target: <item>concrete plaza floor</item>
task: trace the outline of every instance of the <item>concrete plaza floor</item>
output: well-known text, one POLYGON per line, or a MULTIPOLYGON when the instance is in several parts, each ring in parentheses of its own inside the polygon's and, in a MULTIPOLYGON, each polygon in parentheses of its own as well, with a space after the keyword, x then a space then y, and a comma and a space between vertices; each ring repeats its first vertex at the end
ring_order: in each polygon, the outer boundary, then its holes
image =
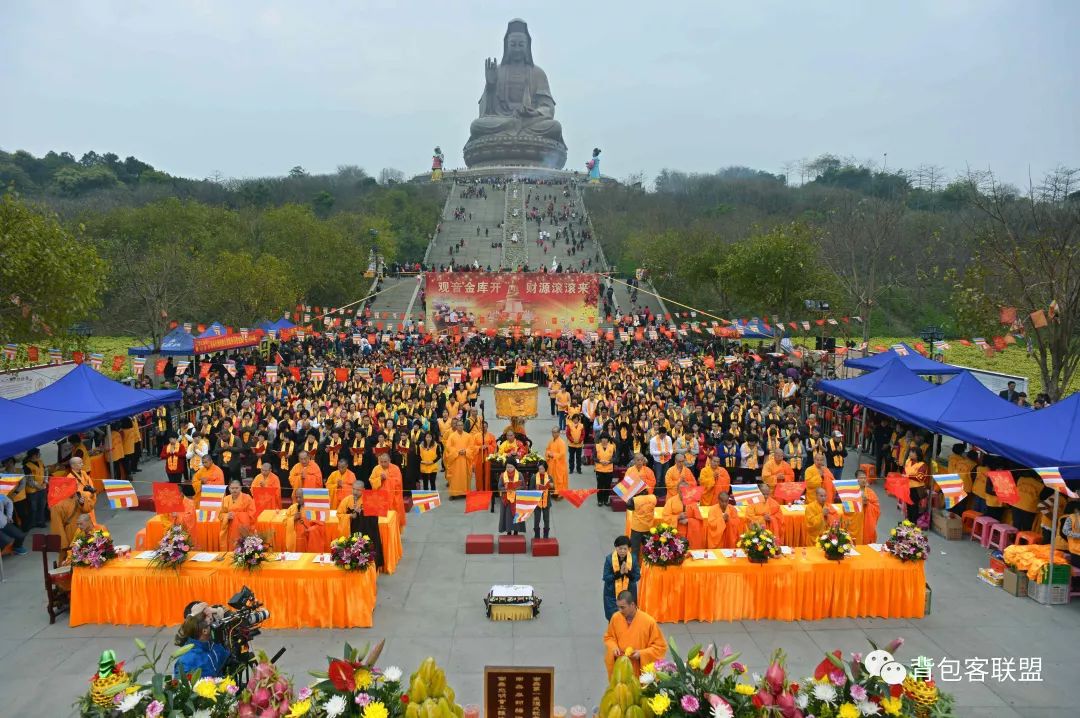
MULTIPOLYGON (((557 703, 596 706, 606 684, 601 639, 605 626, 601 597, 601 570, 614 537, 623 530, 624 516, 587 503, 577 510, 563 501, 552 509, 553 533, 561 542, 559 558, 464 555, 464 534, 496 531, 496 514, 463 514, 463 501, 447 502, 441 477, 444 504, 424 515, 410 515, 404 535, 404 556, 394 576, 380 576, 374 628, 361 630, 267 630, 256 645, 271 654, 281 647, 288 649, 279 664, 303 683, 309 669, 324 668, 326 655, 338 655, 345 640, 355 645, 386 638, 381 665, 397 665, 410 673, 429 654, 444 667, 461 703, 481 702, 484 665, 554 666, 557 703), (543 601, 539 618, 525 622, 489 622, 481 600, 494 583, 531 583, 543 601)), ((979 582, 976 569, 987 564, 986 551, 971 541, 949 542, 933 534, 926 574, 933 591, 933 613, 921 620, 839 619, 808 622, 749 621, 726 623, 662 624, 663 632, 684 650, 697 641, 732 645, 752 671, 762 672, 773 648, 784 647, 795 675, 811 672, 827 650, 867 651, 869 639, 881 645, 900 635, 907 640, 899 656, 904 663, 921 654, 933 658, 939 686, 957 696, 958 716, 1002 718, 1074 715, 1078 697, 1075 662, 1080 641, 1080 604, 1046 607, 979 582), (992 659, 1012 659, 1013 679, 1021 657, 1041 659, 1041 680, 1023 682, 991 676, 992 659), (944 658, 959 660, 962 681, 942 681, 935 666, 944 658), (973 659, 985 659, 987 674, 982 681, 967 679, 964 666, 973 659)), ((133 638, 170 643, 175 627, 161 629, 102 625, 68 627, 66 616, 50 627, 45 609, 39 555, 5 558, 6 583, 0 584, 0 716, 65 716, 94 671, 100 651, 113 647, 122 660, 134 654, 133 638)), ((98 514, 121 542, 130 542, 149 514, 132 511, 113 512, 99 503, 98 514)), ((528 423, 529 434, 545 442, 552 423, 544 404, 541 418, 528 423)), ((887 532, 899 516, 878 485, 883 511, 878 533, 887 532)), ((160 463, 153 462, 138 475, 141 480, 164 479, 160 463)), ((572 478, 572 485, 583 489, 594 485, 590 467, 572 478)), ((484 389, 489 407, 493 405, 489 389, 484 389)), ((489 417, 497 430, 504 422, 489 417)))

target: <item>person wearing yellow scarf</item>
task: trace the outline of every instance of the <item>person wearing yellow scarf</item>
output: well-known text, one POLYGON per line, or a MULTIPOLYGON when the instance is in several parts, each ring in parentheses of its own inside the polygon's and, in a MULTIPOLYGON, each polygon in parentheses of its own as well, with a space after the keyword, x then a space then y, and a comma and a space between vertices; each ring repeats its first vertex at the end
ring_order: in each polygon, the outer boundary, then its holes
POLYGON ((618 595, 623 591, 629 591, 636 596, 637 584, 640 577, 640 568, 637 564, 630 550, 630 539, 624 535, 619 535, 614 542, 614 550, 605 560, 603 573, 604 591, 603 597, 605 614, 608 621, 618 611, 616 601, 618 595))

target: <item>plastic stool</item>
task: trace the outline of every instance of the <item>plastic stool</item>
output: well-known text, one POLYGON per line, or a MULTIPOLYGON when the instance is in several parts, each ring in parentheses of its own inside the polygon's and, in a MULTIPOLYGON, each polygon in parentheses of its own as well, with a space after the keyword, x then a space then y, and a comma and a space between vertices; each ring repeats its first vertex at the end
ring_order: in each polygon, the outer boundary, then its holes
POLYGON ((1014 544, 1042 544, 1043 538, 1041 532, 1031 531, 1019 531, 1014 537, 1014 544))
POLYGON ((1013 537, 1017 534, 1018 530, 1014 527, 1008 524, 1002 523, 998 523, 991 526, 989 530, 989 537, 986 543, 987 548, 1002 550, 1013 543, 1013 537))
POLYGON ((138 531, 135 536, 135 549, 146 549, 146 529, 144 528, 138 531))
POLYGON ((966 510, 961 514, 962 522, 962 533, 971 533, 973 524, 975 520, 982 516, 981 512, 974 510, 966 510))
POLYGON ((981 516, 973 521, 971 533, 971 540, 980 543, 984 548, 988 548, 990 537, 990 528, 999 523, 996 519, 989 516, 981 516))

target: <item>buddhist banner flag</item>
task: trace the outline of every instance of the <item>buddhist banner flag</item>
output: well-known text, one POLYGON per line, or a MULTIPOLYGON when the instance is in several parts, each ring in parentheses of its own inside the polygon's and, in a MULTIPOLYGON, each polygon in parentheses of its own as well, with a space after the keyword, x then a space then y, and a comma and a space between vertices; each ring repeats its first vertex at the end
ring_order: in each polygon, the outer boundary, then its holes
POLYGON ((850 479, 846 480, 838 480, 834 481, 834 485, 836 496, 840 501, 843 506, 845 513, 852 513, 861 510, 861 491, 857 479, 850 479))
POLYGON ((464 371, 462 367, 450 367, 448 371, 451 382, 456 384, 461 382, 464 375, 464 371))
POLYGON ((634 477, 628 475, 624 475, 623 479, 618 482, 612 489, 625 503, 629 503, 631 498, 642 491, 646 486, 644 480, 634 477))
POLYGON ((685 357, 677 359, 679 367, 685 369, 689 369, 692 365, 692 359, 685 357))
POLYGON ((1073 499, 1079 498, 1077 494, 1068 487, 1063 478, 1058 467, 1045 467, 1043 468, 1035 468, 1034 470, 1042 480, 1045 485, 1058 491, 1073 499))
POLYGON ((416 368, 408 367, 401 369, 402 379, 404 382, 409 384, 416 383, 417 379, 417 372, 416 368))
POLYGON ((317 515, 319 520, 325 520, 331 508, 328 488, 322 487, 320 488, 303 488, 303 499, 305 510, 317 515))
POLYGON ((131 482, 125 480, 105 479, 103 482, 104 488, 111 507, 114 509, 127 508, 135 508, 138 504, 138 498, 131 482))
POLYGON ((55 477, 49 477, 48 484, 47 505, 50 508, 72 496, 77 492, 77 480, 73 477, 55 477))
POLYGON ((179 485, 167 482, 155 482, 152 487, 155 512, 159 514, 165 514, 178 513, 184 511, 184 506, 182 493, 179 485))
POLYGON ((367 517, 382 517, 387 515, 390 503, 387 491, 382 489, 374 490, 364 489, 362 492, 362 501, 363 515, 367 517))
POLYGON ((801 497, 805 491, 805 482, 778 482, 773 489, 773 497, 779 501, 789 503, 794 501, 801 497))
POLYGON ((114 355, 112 362, 112 372, 119 372, 123 369, 124 361, 124 357, 121 355, 114 355))
POLYGON ((945 474, 932 476, 934 481, 943 496, 943 505, 945 509, 952 509, 967 495, 963 488, 963 483, 959 474, 945 474))
POLYGON ((23 478, 23 475, 7 474, 0 474, 0 495, 6 496, 14 491, 15 487, 19 485, 23 478))
POLYGON ((277 380, 278 368, 276 365, 267 365, 264 370, 265 374, 265 378, 267 382, 274 382, 277 380))
POLYGON ((310 377, 311 381, 315 382, 319 382, 324 381, 325 377, 325 370, 321 367, 312 367, 310 371, 310 377))
POLYGON ((488 509, 493 495, 493 491, 470 491, 466 493, 465 513, 470 513, 478 511, 482 511, 488 509))
POLYGON ((8 361, 12 361, 16 358, 18 349, 17 344, 10 343, 5 345, 3 352, 5 357, 8 361))
POLYGON ((146 359, 142 357, 134 357, 132 360, 132 368, 133 374, 137 375, 141 375, 145 366, 146 359))
POLYGON ((99 353, 90 353, 90 363, 91 367, 95 370, 100 371, 104 358, 103 354, 99 353))
POLYGON ((520 490, 516 492, 514 508, 515 508, 514 523, 520 523, 525 522, 533 512, 539 504, 544 493, 544 490, 520 490))
POLYGON ((58 364, 62 363, 63 359, 62 350, 54 348, 49 348, 48 352, 50 363, 54 364, 58 364))
POLYGON ((196 518, 198 523, 208 523, 216 520, 218 516, 218 511, 206 509, 196 509, 196 518))
POLYGON ((596 489, 565 489, 558 494, 576 508, 580 508, 587 499, 599 491, 596 489))
POLYGON ((764 502, 764 498, 756 484, 731 484, 731 499, 738 505, 745 505, 764 502))
POLYGON ((208 485, 204 484, 201 488, 201 496, 199 505, 199 509, 215 513, 220 512, 225 494, 227 489, 226 485, 208 485))
POLYGON ((191 363, 189 360, 178 360, 175 366, 176 370, 176 376, 182 376, 188 369, 191 363))
POLYGON ((908 354, 907 348, 901 343, 898 343, 891 346, 892 351, 896 353, 899 356, 907 356, 908 354))
POLYGON ((227 360, 224 365, 227 372, 231 377, 236 377, 236 364, 234 360, 227 360))
POLYGON ((992 483, 994 494, 1002 503, 1015 504, 1019 499, 1019 494, 1016 487, 1015 481, 1010 471, 1002 470, 987 471, 988 477, 992 483))
POLYGON ((412 502, 411 513, 425 513, 441 505, 441 497, 437 491, 425 491, 411 490, 412 502))

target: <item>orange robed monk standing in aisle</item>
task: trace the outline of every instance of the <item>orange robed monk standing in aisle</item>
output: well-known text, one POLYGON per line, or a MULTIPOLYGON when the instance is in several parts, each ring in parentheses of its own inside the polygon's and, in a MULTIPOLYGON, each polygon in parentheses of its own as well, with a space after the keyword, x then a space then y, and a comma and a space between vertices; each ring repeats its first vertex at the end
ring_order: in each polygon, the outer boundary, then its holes
POLYGON ((453 430, 444 438, 444 461, 449 489, 449 493, 451 498, 465 495, 469 491, 470 443, 470 437, 462 431, 463 425, 460 420, 454 420, 451 425, 453 430))
POLYGON ((625 655, 631 660, 636 675, 640 675, 642 666, 663 658, 667 650, 667 643, 654 619, 645 612, 638 609, 635 596, 629 591, 623 591, 618 595, 616 603, 618 611, 609 621, 603 640, 605 648, 605 661, 609 679, 616 659, 625 655))
POLYGON ((490 432, 486 421, 482 421, 477 425, 478 429, 469 433, 473 462, 474 483, 476 490, 481 491, 491 490, 491 462, 486 461, 488 456, 497 452, 498 448, 498 443, 494 434, 490 432))
POLYGON ((552 438, 545 450, 545 459, 548 465, 548 471, 554 481, 556 496, 560 496, 563 491, 569 488, 568 446, 562 438, 560 429, 556 426, 551 429, 552 438))
POLYGON ((219 543, 220 550, 227 551, 233 548, 243 533, 252 531, 256 522, 257 514, 254 502, 251 496, 243 493, 241 484, 239 480, 232 480, 229 485, 229 494, 223 498, 220 520, 221 524, 219 543))

